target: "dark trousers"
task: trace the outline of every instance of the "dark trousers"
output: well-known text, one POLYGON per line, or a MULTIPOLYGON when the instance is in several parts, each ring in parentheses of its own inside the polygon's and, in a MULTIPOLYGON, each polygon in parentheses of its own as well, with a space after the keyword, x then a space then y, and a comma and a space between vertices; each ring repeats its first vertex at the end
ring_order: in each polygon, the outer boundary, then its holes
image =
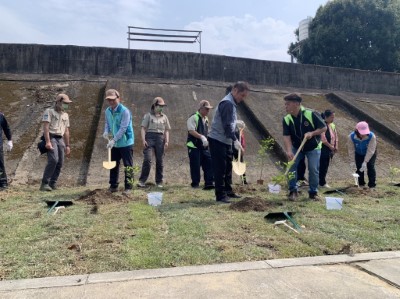
POLYGON ((232 183, 232 159, 233 155, 232 150, 232 146, 218 141, 209 137, 209 145, 211 156, 213 169, 214 173, 215 189, 216 200, 220 200, 226 197, 228 192, 232 192, 231 181, 232 183))
POLYGON ((188 152, 190 163, 191 185, 193 187, 198 187, 201 179, 201 173, 200 169, 202 168, 204 175, 205 186, 212 186, 214 183, 213 172, 212 168, 211 155, 208 149, 188 148, 188 152))
MULTIPOLYGON (((377 154, 376 151, 367 164, 368 185, 368 187, 372 188, 376 187, 376 176, 375 163, 377 154)), ((356 153, 355 154, 355 161, 357 169, 356 173, 360 175, 359 176, 358 181, 360 186, 365 186, 364 172, 360 172, 359 169, 360 169, 365 158, 365 155, 360 155, 356 153)))
POLYGON ((119 184, 119 174, 120 164, 121 158, 125 168, 124 170, 125 174, 125 178, 124 183, 125 189, 132 189, 133 175, 133 146, 131 145, 129 146, 116 148, 114 146, 111 150, 111 160, 116 162, 116 167, 110 170, 110 178, 109 183, 112 188, 117 188, 119 184))
POLYGON ((229 146, 227 150, 226 163, 225 182, 225 191, 228 193, 232 193, 233 191, 232 186, 231 186, 233 182, 232 179, 232 172, 233 168, 232 164, 233 158, 233 153, 232 146, 229 146))
POLYGON ((4 154, 2 144, 0 147, 0 187, 7 187, 8 185, 6 171, 4 161, 4 154))
POLYGON ((163 179, 163 167, 164 145, 164 134, 148 132, 145 137, 145 139, 148 145, 143 151, 144 157, 140 176, 139 181, 143 183, 147 181, 150 172, 152 161, 152 153, 154 149, 156 161, 156 169, 155 180, 156 184, 162 183, 163 179))
POLYGON ((65 145, 64 141, 62 137, 58 138, 50 137, 50 140, 54 150, 47 150, 47 156, 48 160, 44 172, 42 180, 42 184, 46 184, 55 185, 57 181, 61 171, 64 162, 65 150, 65 145))
POLYGON ((305 179, 306 166, 305 161, 305 157, 303 157, 299 162, 297 168, 297 180, 300 181, 304 181, 305 179))
POLYGON ((320 186, 324 186, 326 183, 326 177, 327 173, 331 158, 331 151, 322 149, 321 152, 320 160, 319 177, 319 184, 320 186))

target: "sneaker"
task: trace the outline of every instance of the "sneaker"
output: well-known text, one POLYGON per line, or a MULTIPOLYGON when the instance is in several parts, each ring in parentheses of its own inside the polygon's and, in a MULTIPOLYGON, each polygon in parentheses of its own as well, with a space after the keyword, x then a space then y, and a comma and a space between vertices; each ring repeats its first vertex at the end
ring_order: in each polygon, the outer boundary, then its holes
POLYGON ((157 184, 158 189, 159 188, 163 188, 163 186, 160 182, 159 184, 157 184))
POLYGON ((298 180, 296 184, 298 187, 302 187, 307 186, 309 185, 307 181, 305 180, 298 180))
POLYGON ((191 186, 193 189, 197 189, 201 187, 199 185, 195 185, 191 184, 191 186))
POLYGON ((298 198, 298 191, 290 191, 289 195, 288 197, 289 201, 296 201, 298 198))
POLYGON ((52 189, 53 190, 57 190, 58 189, 56 185, 56 183, 49 183, 49 185, 52 189))
POLYGON ((229 192, 231 193, 227 193, 227 196, 230 198, 241 198, 241 196, 233 192, 229 192))
POLYGON ((309 199, 313 200, 314 201, 322 201, 322 198, 316 193, 314 194, 309 194, 309 199))
POLYGON ((44 184, 42 183, 40 187, 40 191, 53 191, 53 189, 48 185, 50 184, 44 184))
POLYGON ((321 188, 325 188, 329 189, 332 187, 330 185, 326 184, 319 187, 321 188))
POLYGON ((139 181, 137 184, 137 187, 144 188, 146 187, 145 183, 139 181))
POLYGON ((118 187, 114 187, 110 186, 108 190, 109 190, 109 192, 113 193, 118 192, 118 187))
POLYGON ((128 196, 132 193, 132 189, 125 189, 122 193, 122 195, 128 196))
POLYGON ((220 199, 217 199, 216 202, 219 203, 223 203, 227 204, 231 203, 228 197, 226 196, 220 199))

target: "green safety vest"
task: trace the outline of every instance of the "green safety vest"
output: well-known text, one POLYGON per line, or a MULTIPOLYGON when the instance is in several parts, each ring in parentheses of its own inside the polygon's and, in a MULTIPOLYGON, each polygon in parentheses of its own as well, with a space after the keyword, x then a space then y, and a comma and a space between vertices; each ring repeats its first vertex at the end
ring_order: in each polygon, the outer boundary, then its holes
MULTIPOLYGON (((302 106, 301 107, 301 111, 300 111, 309 122, 312 126, 314 130, 315 128, 312 116, 313 111, 309 109, 307 109, 302 106)), ((291 114, 287 114, 284 118, 285 122, 289 127, 290 125, 290 123, 292 123, 294 128, 294 122, 293 118, 291 114)), ((322 141, 320 141, 317 146, 316 149, 321 149, 322 147, 322 141)), ((301 123, 300 125, 302 125, 301 123)))
MULTIPOLYGON (((196 126, 196 130, 199 134, 204 135, 205 135, 205 130, 208 129, 208 119, 209 118, 205 117, 205 125, 204 127, 202 121, 200 127, 199 125, 199 121, 202 117, 198 111, 197 112, 193 114, 197 117, 195 117, 196 126)), ((195 143, 197 143, 201 141, 188 133, 187 143, 187 147, 192 148, 197 148, 197 147, 195 143)))

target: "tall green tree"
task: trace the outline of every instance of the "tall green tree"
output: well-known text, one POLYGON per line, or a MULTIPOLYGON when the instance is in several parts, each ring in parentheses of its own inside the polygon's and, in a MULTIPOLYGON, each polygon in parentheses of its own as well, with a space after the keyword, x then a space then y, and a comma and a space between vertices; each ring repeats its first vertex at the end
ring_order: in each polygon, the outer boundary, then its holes
POLYGON ((312 21, 309 28, 309 38, 299 42, 299 33, 296 29, 297 42, 290 44, 288 53, 293 55, 300 63, 371 70, 386 71, 400 71, 400 0, 333 0, 318 9, 315 17, 312 21))

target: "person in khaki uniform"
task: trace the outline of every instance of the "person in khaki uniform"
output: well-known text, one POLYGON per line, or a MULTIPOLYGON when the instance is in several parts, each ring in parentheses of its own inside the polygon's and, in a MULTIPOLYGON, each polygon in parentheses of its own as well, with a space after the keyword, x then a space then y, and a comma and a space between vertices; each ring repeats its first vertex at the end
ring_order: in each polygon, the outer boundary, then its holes
POLYGON ((157 97, 153 100, 150 113, 145 114, 141 124, 141 134, 144 150, 143 149, 144 159, 139 180, 138 187, 145 187, 145 183, 147 180, 150 172, 151 166, 152 151, 154 150, 156 159, 156 168, 155 181, 158 187, 162 188, 163 178, 163 162, 164 150, 168 147, 169 139, 169 130, 171 129, 169 121, 167 117, 163 112, 163 107, 166 106, 162 97, 157 97))
POLYGON ((65 111, 69 109, 69 104, 72 102, 66 94, 59 94, 56 98, 54 108, 50 108, 46 109, 42 117, 43 129, 43 134, 45 139, 48 159, 43 175, 42 182, 40 188, 41 191, 50 191, 54 190, 64 162, 64 157, 65 155, 69 156, 70 152, 70 147, 69 116, 65 111))

